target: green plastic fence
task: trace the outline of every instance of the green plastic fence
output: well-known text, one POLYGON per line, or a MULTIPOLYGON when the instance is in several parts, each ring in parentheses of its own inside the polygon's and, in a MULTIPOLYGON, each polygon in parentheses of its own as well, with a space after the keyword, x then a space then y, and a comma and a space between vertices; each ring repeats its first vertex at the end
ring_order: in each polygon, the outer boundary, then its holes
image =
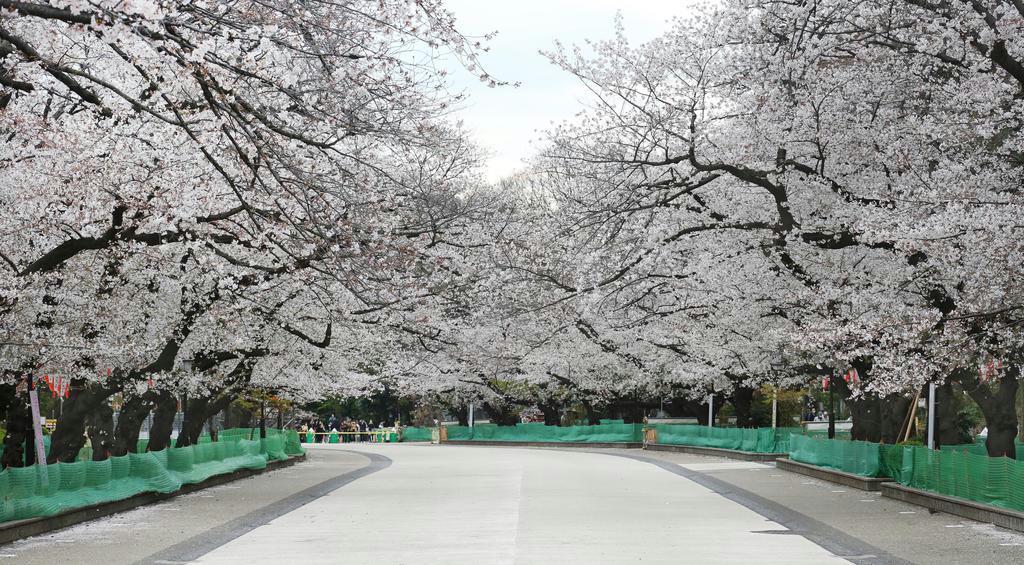
POLYGON ((881 475, 882 463, 882 456, 879 444, 870 442, 823 439, 792 434, 790 440, 789 456, 791 460, 842 471, 867 477, 877 477, 881 475))
POLYGON ((401 438, 401 442, 413 442, 432 441, 433 437, 433 429, 424 427, 406 427, 402 429, 401 438))
MULTIPOLYGON (((987 456, 987 450, 984 438, 977 438, 974 443, 950 445, 943 445, 940 449, 944 452, 952 451, 963 452, 981 456, 987 456)), ((1016 459, 1020 461, 1024 460, 1024 446, 1019 439, 1015 440, 1016 454, 1016 459)))
POLYGON ((790 457, 794 460, 862 475, 890 477, 904 485, 914 488, 1024 512, 1024 462, 1004 457, 987 457, 983 444, 980 450, 971 444, 946 446, 939 450, 931 450, 921 446, 880 445, 875 443, 812 439, 793 435, 791 439, 790 457))
POLYGON ((485 441, 576 443, 638 443, 642 441, 643 433, 643 424, 602 424, 590 426, 547 426, 542 423, 529 423, 512 426, 501 426, 485 424, 472 427, 458 426, 447 426, 447 440, 485 441))
POLYGON ((789 437, 794 431, 800 431, 800 428, 732 428, 712 427, 688 424, 656 424, 657 442, 661 444, 717 448, 760 453, 784 453, 788 451, 789 437))
POLYGON ((213 476, 243 469, 263 469, 270 459, 286 459, 289 454, 302 454, 295 431, 268 430, 266 441, 248 439, 248 430, 225 430, 224 441, 211 442, 207 441, 192 446, 152 452, 133 453, 100 461, 86 460, 48 465, 44 470, 37 466, 10 468, 0 472, 0 522, 52 515, 74 508, 125 499, 143 492, 169 493, 180 489, 182 485, 201 482, 213 476))
POLYGON ((912 459, 912 470, 908 480, 900 481, 912 487, 1020 511, 1024 511, 1024 463, 1004 457, 990 457, 961 450, 942 450, 936 451, 921 447, 908 448, 912 459))
POLYGON ((880 468, 878 476, 891 478, 897 482, 905 484, 909 484, 913 469, 913 454, 910 446, 880 444, 879 446, 880 456, 880 468))

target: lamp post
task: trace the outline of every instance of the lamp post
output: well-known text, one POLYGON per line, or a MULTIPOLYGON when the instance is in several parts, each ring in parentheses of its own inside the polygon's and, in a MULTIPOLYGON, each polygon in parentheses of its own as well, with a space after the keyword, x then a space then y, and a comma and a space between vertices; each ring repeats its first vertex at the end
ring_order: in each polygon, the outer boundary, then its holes
POLYGON ((772 428, 775 429, 777 428, 777 410, 778 390, 777 386, 773 386, 772 409, 772 428))
POLYGON ((713 427, 713 413, 714 395, 712 392, 708 397, 708 427, 713 427))
POLYGON ((770 364, 776 380, 772 385, 772 429, 776 429, 778 421, 778 379, 780 374, 781 376, 786 366, 781 350, 777 358, 773 359, 770 364))
POLYGON ((935 447, 934 435, 935 417, 935 406, 936 386, 934 382, 930 382, 929 385, 928 405, 927 428, 927 445, 928 449, 934 449, 935 447))
POLYGON ((829 409, 828 432, 828 439, 835 439, 835 420, 834 397, 834 375, 831 371, 828 376, 829 388, 829 409))

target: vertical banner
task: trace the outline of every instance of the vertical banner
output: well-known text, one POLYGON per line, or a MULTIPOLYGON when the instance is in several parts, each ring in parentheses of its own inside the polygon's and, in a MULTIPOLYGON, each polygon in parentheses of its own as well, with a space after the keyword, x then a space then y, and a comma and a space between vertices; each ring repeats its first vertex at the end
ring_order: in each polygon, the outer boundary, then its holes
POLYGON ((48 473, 46 469, 46 454, 44 446, 42 429, 37 390, 31 383, 29 393, 35 443, 37 462, 41 480, 44 486, 48 486, 48 473))

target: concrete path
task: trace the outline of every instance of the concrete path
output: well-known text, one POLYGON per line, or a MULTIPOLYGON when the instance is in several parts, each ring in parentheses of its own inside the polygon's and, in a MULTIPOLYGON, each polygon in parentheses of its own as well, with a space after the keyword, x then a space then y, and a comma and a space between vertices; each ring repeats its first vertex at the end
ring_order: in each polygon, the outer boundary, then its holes
POLYGON ((321 446, 315 450, 352 449, 385 455, 393 464, 235 538, 197 559, 204 565, 268 563, 397 564, 483 564, 764 563, 797 564, 847 563, 818 545, 751 510, 685 478, 646 462, 601 454, 552 450, 412 445, 321 446))
POLYGON ((252 523, 264 523, 277 516, 274 511, 296 508, 367 468, 372 462, 364 455, 339 451, 313 450, 306 461, 293 466, 196 492, 43 535, 32 537, 0 547, 0 565, 43 565, 62 564, 77 565, 143 563, 178 560, 195 552, 181 546, 182 541, 204 553, 197 541, 213 536, 214 541, 233 531, 249 531, 252 523))

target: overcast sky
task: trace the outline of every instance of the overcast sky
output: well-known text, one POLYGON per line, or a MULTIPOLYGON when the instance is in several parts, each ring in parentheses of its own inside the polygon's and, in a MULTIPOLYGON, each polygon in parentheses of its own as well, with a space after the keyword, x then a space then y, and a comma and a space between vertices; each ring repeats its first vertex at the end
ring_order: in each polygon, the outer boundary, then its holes
POLYGON ((521 167, 522 161, 535 151, 530 142, 552 123, 569 118, 580 109, 586 92, 571 76, 555 68, 537 51, 550 49, 557 38, 568 47, 588 39, 604 39, 613 36, 615 15, 618 10, 623 16, 627 36, 632 43, 642 43, 667 29, 671 16, 685 16, 695 0, 448 0, 447 5, 456 15, 460 29, 464 34, 477 36, 496 30, 499 35, 490 42, 491 51, 482 58, 486 69, 498 79, 522 84, 517 88, 509 86, 491 89, 477 81, 465 71, 453 73, 453 86, 458 90, 466 89, 471 97, 460 115, 475 139, 492 153, 487 165, 488 176, 492 181, 521 167))

